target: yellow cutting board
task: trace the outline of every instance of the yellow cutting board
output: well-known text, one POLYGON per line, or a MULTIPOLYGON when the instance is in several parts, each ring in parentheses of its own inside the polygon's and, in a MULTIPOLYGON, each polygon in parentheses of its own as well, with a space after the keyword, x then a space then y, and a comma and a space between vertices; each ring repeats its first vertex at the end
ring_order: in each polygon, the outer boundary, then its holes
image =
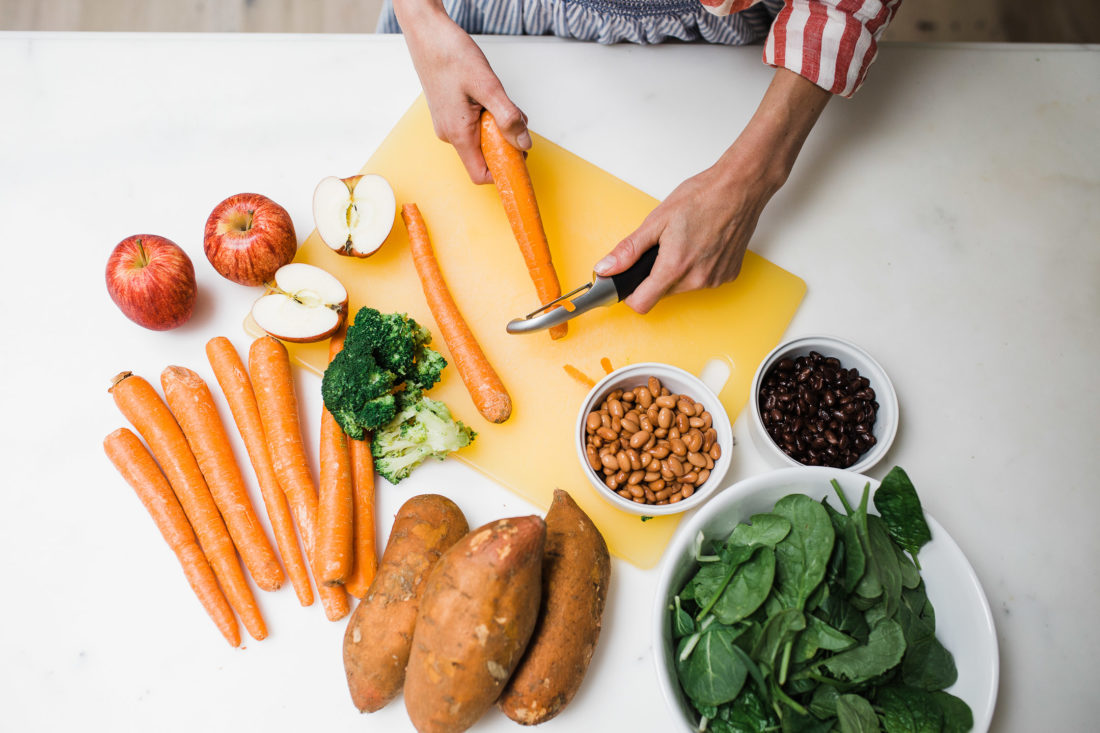
MULTIPOLYGON (((750 252, 737 281, 716 289, 667 297, 643 318, 621 304, 590 312, 570 321, 568 336, 553 342, 545 332, 511 336, 504 331, 507 321, 532 311, 539 303, 494 187, 471 184, 453 148, 437 139, 423 96, 411 107, 360 172, 384 175, 394 187, 398 203, 417 203, 426 221, 443 272, 458 305, 513 398, 514 410, 510 420, 497 426, 480 417, 453 367, 445 368, 443 380, 430 392, 479 433, 475 441, 455 456, 544 509, 549 506, 555 487, 566 489, 601 529, 612 553, 644 569, 657 564, 679 520, 676 516, 643 520, 604 503, 582 473, 572 438, 578 410, 589 388, 562 368, 569 363, 597 381, 605 374, 601 359, 616 367, 643 361, 668 362, 698 374, 713 357, 727 361, 732 374, 719 395, 733 421, 746 403, 752 375, 761 358, 777 344, 806 291, 804 281, 750 252)), ((590 281, 592 265, 640 223, 658 201, 542 137, 536 135, 527 161, 563 291, 590 281)), ((386 244, 369 259, 338 256, 313 232, 301 247, 295 260, 317 265, 336 275, 349 290, 351 315, 364 304, 387 312, 406 312, 433 331, 435 347, 450 361, 450 355, 427 306, 408 251, 406 231, 399 214, 386 244)), ((325 368, 328 341, 310 345, 289 345, 293 358, 319 374, 325 368)), ((735 446, 731 460, 738 461, 738 452, 751 447, 735 446)))

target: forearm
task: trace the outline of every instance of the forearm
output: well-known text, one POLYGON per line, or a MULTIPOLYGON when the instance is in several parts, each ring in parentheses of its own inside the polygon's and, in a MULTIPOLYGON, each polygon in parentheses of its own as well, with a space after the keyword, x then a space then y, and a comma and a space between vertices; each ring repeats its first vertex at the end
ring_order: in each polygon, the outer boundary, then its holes
POLYGON ((415 43, 430 36, 433 28, 440 22, 451 22, 441 0, 393 0, 394 12, 403 33, 409 41, 415 43))
POLYGON ((738 138, 723 154, 715 166, 727 178, 742 183, 751 182, 766 187, 769 196, 779 189, 786 181, 805 141, 827 103, 833 95, 795 73, 783 68, 778 68, 758 108, 738 138))

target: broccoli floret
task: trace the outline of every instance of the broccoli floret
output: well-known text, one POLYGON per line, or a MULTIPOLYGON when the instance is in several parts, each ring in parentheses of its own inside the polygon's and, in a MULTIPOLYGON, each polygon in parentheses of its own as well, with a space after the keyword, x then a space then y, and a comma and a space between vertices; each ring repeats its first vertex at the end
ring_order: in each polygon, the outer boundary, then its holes
POLYGON ((426 390, 439 381, 443 368, 448 364, 439 352, 427 347, 420 347, 415 364, 415 375, 409 380, 421 388, 426 390))
MULTIPOLYGON (((399 376, 402 381, 412 379, 418 375, 418 360, 443 358, 427 346, 431 340, 431 332, 404 313, 382 313, 372 308, 363 308, 357 313, 353 327, 348 330, 349 336, 367 343, 381 367, 399 376)), ((424 387, 431 386, 420 383, 424 387)))
POLYGON ((347 330, 344 347, 326 368, 322 383, 322 396, 326 407, 349 436, 355 439, 363 439, 366 432, 387 424, 401 408, 393 393, 403 384, 416 390, 410 397, 419 397, 420 390, 429 388, 438 381, 440 372, 446 363, 442 356, 427 345, 431 339, 430 332, 404 313, 384 314, 374 308, 360 308, 347 330))
POLYGON ((388 424, 373 434, 372 451, 377 471, 389 482, 395 484, 408 477, 412 470, 428 458, 444 459, 448 454, 470 444, 477 434, 460 421, 455 419, 445 404, 422 395, 414 400, 403 399, 404 406, 388 424))

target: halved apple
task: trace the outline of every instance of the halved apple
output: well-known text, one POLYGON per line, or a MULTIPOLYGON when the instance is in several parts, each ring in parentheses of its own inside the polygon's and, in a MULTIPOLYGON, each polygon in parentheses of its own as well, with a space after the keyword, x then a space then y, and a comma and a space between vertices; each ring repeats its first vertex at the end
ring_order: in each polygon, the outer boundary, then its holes
POLYGON ((252 317, 256 324, 270 335, 281 340, 299 343, 319 341, 332 335, 346 319, 348 297, 346 289, 338 279, 321 268, 303 263, 292 263, 283 266, 276 271, 266 293, 255 302, 251 310, 252 317))
POLYGON ((314 219, 317 232, 326 245, 339 254, 364 258, 376 252, 386 240, 392 229, 396 215, 396 198, 391 184, 381 175, 369 174, 340 179, 334 176, 324 178, 316 187, 313 200, 314 219))

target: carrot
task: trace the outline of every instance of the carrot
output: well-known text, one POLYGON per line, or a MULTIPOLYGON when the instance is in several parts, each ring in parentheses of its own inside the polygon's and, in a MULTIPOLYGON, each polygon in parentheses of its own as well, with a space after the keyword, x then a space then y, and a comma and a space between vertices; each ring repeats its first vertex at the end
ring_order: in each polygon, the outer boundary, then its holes
MULTIPOLYGON (((249 366, 258 407, 278 481, 287 497, 315 579, 318 578, 316 530, 318 510, 318 492, 306 457, 288 352, 281 342, 268 335, 254 340, 249 353, 249 366)), ((346 591, 340 586, 327 586, 318 582, 318 590, 327 618, 336 620, 349 613, 346 591)))
POLYGON ((182 429, 243 562, 257 586, 266 591, 273 591, 280 588, 285 577, 255 512, 227 434, 208 386, 196 372, 180 366, 169 366, 161 372, 161 383, 169 408, 182 429))
MULTIPOLYGON (((535 286, 537 296, 543 305, 561 296, 561 288, 552 260, 533 187, 523 153, 505 139, 491 114, 486 109, 481 116, 481 150, 500 197, 509 222, 535 286)), ((563 323, 549 329, 553 340, 566 336, 567 324, 563 323)))
POLYGON ((170 485, 153 458, 137 436, 127 428, 118 428, 104 439, 104 450, 119 472, 135 491, 170 548, 175 554, 195 594, 226 640, 235 647, 240 645, 241 640, 237 621, 206 558, 197 543, 193 530, 170 485))
POLYGON ((429 307, 448 347, 461 377, 479 412, 490 422, 499 423, 507 420, 511 413, 511 398, 462 316, 447 286, 434 253, 425 222, 416 204, 403 204, 401 214, 408 231, 413 261, 429 307))
POLYGON ((230 604, 240 617, 249 634, 259 641, 267 636, 266 625, 240 565, 232 541, 196 460, 182 431, 166 405, 149 382, 127 371, 116 376, 110 391, 121 412, 134 426, 144 439, 169 481, 230 604))
POLYGON ((374 579, 378 566, 376 543, 375 512, 375 473, 370 444, 367 440, 348 440, 352 471, 354 526, 354 560, 352 572, 345 582, 345 586, 349 593, 357 598, 364 598, 374 579))
POLYGON ((314 602, 314 596, 308 573, 299 545, 286 497, 278 483, 249 375, 232 343, 227 338, 219 336, 212 339, 206 344, 206 352, 216 378, 229 405, 239 432, 246 446, 261 492, 279 551, 301 606, 309 606, 314 602))
MULTIPOLYGON (((319 581, 327 585, 336 585, 344 582, 350 574, 354 558, 353 549, 354 522, 352 477, 347 436, 326 407, 322 406, 319 447, 320 481, 317 542, 319 581)), ((341 330, 330 338, 329 361, 343 348, 345 331, 341 330)))

